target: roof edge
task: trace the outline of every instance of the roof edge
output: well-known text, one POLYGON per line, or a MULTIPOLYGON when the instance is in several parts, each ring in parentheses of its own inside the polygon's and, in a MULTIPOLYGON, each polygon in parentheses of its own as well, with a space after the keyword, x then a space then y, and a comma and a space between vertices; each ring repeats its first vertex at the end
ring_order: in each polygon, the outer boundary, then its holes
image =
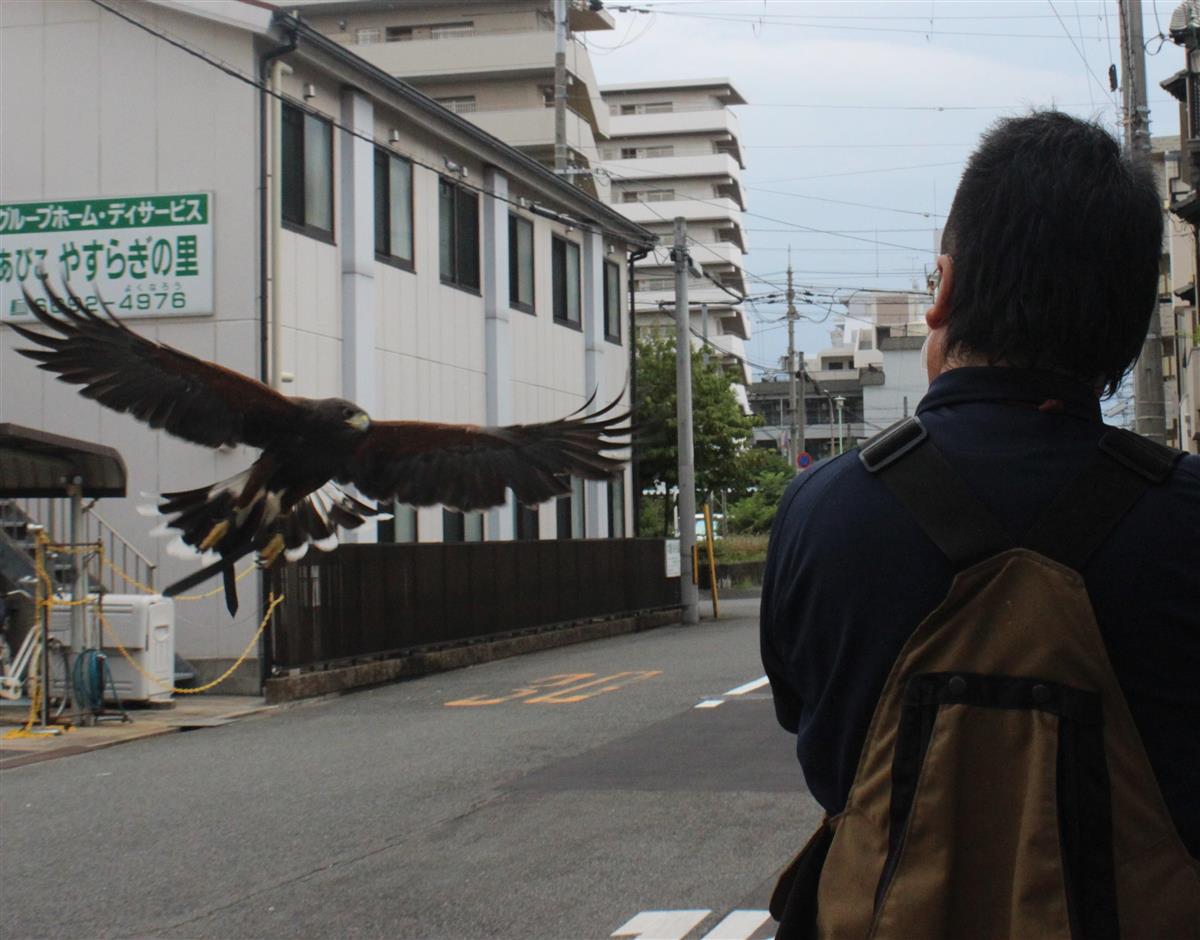
POLYGON ((293 34, 305 44, 360 73, 399 96, 405 103, 427 114, 437 122, 448 126, 489 152, 483 156, 502 169, 510 167, 543 187, 558 200, 586 219, 597 223, 639 246, 651 246, 659 238, 642 226, 633 222, 610 206, 580 190, 531 157, 447 109, 411 85, 363 59, 285 10, 277 9, 273 18, 273 24, 293 34))

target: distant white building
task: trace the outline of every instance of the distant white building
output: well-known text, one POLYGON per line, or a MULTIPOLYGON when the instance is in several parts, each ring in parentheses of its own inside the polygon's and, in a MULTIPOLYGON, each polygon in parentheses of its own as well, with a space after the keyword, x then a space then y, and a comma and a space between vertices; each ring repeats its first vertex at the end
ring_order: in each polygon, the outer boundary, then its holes
MULTIPOLYGON (((289 15, 252 1, 114 0, 145 31, 84 0, 4 5, 0 83, 6 90, 0 151, 0 263, 0 420, 115 446, 129 464, 129 499, 102 503, 104 517, 157 564, 160 586, 187 574, 195 566, 167 556, 135 510, 136 494, 194 487, 228 477, 248 465, 254 454, 197 448, 87 401, 13 350, 24 343, 3 322, 31 319, 19 299, 18 278, 41 256, 51 274, 69 270, 77 287, 92 283, 142 334, 264 380, 288 395, 348 397, 377 417, 494 424, 542 421, 625 396, 631 358, 627 255, 652 244, 651 232, 556 176, 538 162, 289 15), (282 101, 167 43, 165 35, 251 80, 264 75, 282 101)), ((395 522, 359 537, 426 541, 620 535, 631 531, 628 472, 611 484, 581 482, 567 502, 518 513, 511 504, 481 517, 398 506, 395 522)), ((178 650, 209 674, 244 648, 259 618, 252 579, 244 581, 243 616, 231 622, 217 597, 189 607, 179 618, 178 650)))
POLYGON ((619 211, 659 236, 659 247, 637 263, 635 279, 638 328, 666 334, 673 330, 674 274, 670 254, 675 216, 687 220, 690 256, 706 277, 692 277, 689 283, 690 321, 697 346, 707 334, 711 351, 725 364, 743 407, 749 409, 745 386, 751 380, 743 346, 750 336, 750 323, 739 300, 748 290, 743 270, 748 245, 741 218, 746 204, 740 176, 744 165, 738 118, 731 108, 746 101, 728 79, 698 79, 602 86, 601 93, 609 111, 609 139, 601 145, 603 171, 608 175, 611 202, 619 211), (707 305, 707 323, 702 306, 707 305))

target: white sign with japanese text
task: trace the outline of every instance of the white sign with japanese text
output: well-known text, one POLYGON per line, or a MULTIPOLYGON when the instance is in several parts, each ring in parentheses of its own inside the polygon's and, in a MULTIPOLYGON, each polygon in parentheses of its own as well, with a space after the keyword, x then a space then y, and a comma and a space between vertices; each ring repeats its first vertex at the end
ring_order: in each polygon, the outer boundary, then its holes
POLYGON ((205 315, 213 312, 214 278, 211 193, 185 193, 0 204, 0 319, 19 321, 33 318, 21 291, 24 283, 34 297, 42 297, 36 275, 43 269, 57 293, 64 279, 90 309, 98 309, 98 299, 103 299, 118 317, 205 315))

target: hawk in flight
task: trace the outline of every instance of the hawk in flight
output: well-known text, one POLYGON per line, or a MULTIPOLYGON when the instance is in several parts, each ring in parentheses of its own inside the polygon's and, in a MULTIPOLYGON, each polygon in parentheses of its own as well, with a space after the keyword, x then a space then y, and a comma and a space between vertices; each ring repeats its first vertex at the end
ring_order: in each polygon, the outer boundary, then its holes
POLYGON ((92 311, 67 287, 67 301, 54 292, 42 276, 43 287, 57 318, 25 291, 26 303, 49 333, 9 324, 38 348, 17 350, 63 381, 80 386, 80 394, 192 443, 212 447, 245 444, 262 452, 250 467, 229 479, 191 490, 162 494, 157 510, 185 544, 202 553, 216 553, 216 560, 164 590, 171 597, 221 572, 230 613, 238 609, 233 564, 253 551, 262 566, 302 557, 310 544, 327 551, 337 544, 337 528, 352 529, 383 513, 372 503, 441 504, 467 512, 504 504, 506 487, 524 504, 532 505, 570 492, 570 475, 598 481, 615 475, 625 462, 607 453, 629 445, 628 413, 614 413, 617 401, 585 418, 578 412, 560 420, 536 424, 490 427, 411 421, 376 421, 350 400, 289 397, 252 378, 136 334, 121 323, 101 301, 105 316, 92 311))

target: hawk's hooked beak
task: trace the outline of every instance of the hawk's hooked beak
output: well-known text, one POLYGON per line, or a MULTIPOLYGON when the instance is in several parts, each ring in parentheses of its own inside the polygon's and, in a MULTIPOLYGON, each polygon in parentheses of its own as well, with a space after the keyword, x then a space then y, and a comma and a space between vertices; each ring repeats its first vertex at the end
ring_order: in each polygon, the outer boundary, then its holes
POLYGON ((364 412, 358 412, 345 422, 356 431, 366 431, 370 425, 370 417, 364 412))

